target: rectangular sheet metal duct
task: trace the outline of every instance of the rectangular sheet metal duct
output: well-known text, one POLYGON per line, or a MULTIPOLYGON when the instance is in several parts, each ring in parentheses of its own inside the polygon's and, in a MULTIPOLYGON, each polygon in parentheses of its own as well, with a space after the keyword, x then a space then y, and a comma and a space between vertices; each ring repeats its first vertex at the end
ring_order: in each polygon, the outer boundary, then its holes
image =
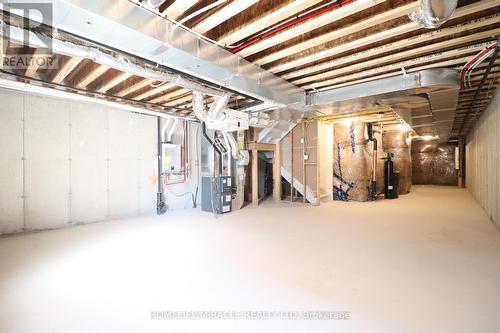
POLYGON ((208 82, 214 86, 221 86, 266 102, 274 107, 285 106, 304 105, 305 92, 296 86, 225 50, 202 39, 159 16, 126 0, 52 0, 54 14, 52 26, 57 29, 114 49, 145 59, 208 82))
POLYGON ((328 114, 340 112, 352 112, 383 106, 388 106, 401 116, 419 135, 439 135, 442 141, 448 141, 451 132, 458 98, 459 87, 458 72, 451 69, 431 69, 413 73, 371 81, 330 90, 308 94, 307 99, 307 105, 318 110, 323 113, 328 114))

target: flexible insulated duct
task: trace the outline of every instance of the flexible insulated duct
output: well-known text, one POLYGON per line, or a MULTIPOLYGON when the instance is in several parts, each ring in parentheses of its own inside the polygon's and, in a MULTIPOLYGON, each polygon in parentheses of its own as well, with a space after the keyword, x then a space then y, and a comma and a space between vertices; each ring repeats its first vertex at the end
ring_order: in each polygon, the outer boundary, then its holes
POLYGON ((432 29, 437 28, 446 22, 453 14, 457 6, 457 0, 421 0, 420 2, 421 6, 420 10, 413 12, 408 15, 410 19, 417 23, 426 28, 432 29))
POLYGON ((208 117, 212 119, 213 120, 218 120, 220 117, 222 112, 226 106, 229 100, 230 95, 226 93, 223 96, 217 97, 213 103, 212 104, 208 112, 208 117))
POLYGON ((244 158, 244 156, 241 152, 236 141, 234 137, 231 133, 227 133, 226 131, 222 131, 225 141, 229 144, 232 155, 232 157, 236 160, 240 160, 244 158))
POLYGON ((39 48, 44 49, 50 44, 51 50, 55 53, 71 57, 91 60, 96 63, 124 72, 150 79, 160 81, 167 81, 187 89, 199 91, 212 96, 222 96, 223 92, 213 89, 208 88, 197 83, 186 79, 180 75, 162 72, 137 65, 125 59, 118 58, 103 52, 96 48, 85 46, 75 44, 67 41, 63 41, 22 29, 18 27, 6 24, 2 24, 0 32, 0 36, 3 36, 12 42, 34 48, 39 48))
MULTIPOLYGON (((207 113, 204 103, 204 96, 201 92, 193 91, 193 109, 194 113, 199 120, 205 125, 206 122, 215 121, 219 120, 222 114, 222 112, 226 106, 230 96, 229 94, 225 94, 219 97, 216 97, 210 108, 207 113)), ((242 160, 245 156, 241 152, 235 139, 233 135, 225 131, 221 131, 223 136, 224 140, 230 148, 232 156, 235 160, 242 160)))

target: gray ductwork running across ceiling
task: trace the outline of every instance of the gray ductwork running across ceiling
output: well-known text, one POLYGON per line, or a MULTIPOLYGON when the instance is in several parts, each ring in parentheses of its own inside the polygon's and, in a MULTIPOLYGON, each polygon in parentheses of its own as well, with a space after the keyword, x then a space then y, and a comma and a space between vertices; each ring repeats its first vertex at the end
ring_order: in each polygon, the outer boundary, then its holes
MULTIPOLYGON (((295 105, 300 108, 304 103, 305 91, 288 82, 228 51, 201 38, 149 10, 142 8, 127 0, 51 0, 54 14, 49 24, 59 32, 68 33, 79 38, 141 59, 145 59, 158 66, 162 66, 184 76, 196 79, 213 88, 229 91, 261 101, 264 107, 271 109, 295 105)), ((9 4, 0 2, 0 9, 9 11, 9 4)), ((30 19, 37 20, 33 14, 30 19)), ((151 5, 158 2, 150 1, 151 5)))
POLYGON ((365 109, 381 107, 389 107, 413 128, 418 135, 426 135, 439 136, 441 141, 448 141, 452 129, 460 86, 458 72, 451 69, 431 69, 408 74, 366 82, 321 92, 312 93, 307 96, 307 105, 325 114, 355 112, 365 109))

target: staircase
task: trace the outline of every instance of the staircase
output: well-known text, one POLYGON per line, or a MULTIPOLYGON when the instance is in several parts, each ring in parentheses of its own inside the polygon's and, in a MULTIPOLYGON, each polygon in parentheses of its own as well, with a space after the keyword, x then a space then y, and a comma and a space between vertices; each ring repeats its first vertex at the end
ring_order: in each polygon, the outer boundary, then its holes
POLYGON ((275 144, 285 137, 298 123, 303 117, 303 113, 298 111, 287 109, 283 109, 279 110, 276 110, 270 113, 271 124, 260 132, 258 136, 257 142, 262 143, 271 144, 275 144))
MULTIPOLYGON (((311 190, 309 186, 306 186, 306 192, 304 196, 304 185, 298 179, 294 177, 293 182, 293 186, 301 195, 305 197, 308 202, 312 204, 317 204, 317 201, 313 191, 311 190)), ((292 185, 291 174, 286 168, 282 166, 281 169, 281 173, 282 177, 286 180, 292 185)))

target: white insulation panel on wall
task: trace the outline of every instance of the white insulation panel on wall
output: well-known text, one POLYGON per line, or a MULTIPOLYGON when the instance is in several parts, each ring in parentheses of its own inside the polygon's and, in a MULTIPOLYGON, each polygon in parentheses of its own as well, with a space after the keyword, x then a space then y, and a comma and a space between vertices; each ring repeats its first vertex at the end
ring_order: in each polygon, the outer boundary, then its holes
POLYGON ((22 94, 5 92, 0 90, 0 142, 2 143, 0 151, 0 234, 17 232, 22 231, 24 226, 23 205, 23 163, 22 159, 23 155, 23 109, 24 99, 22 94))
POLYGON ((79 223, 101 221, 107 218, 107 155, 107 139, 108 135, 107 130, 108 112, 97 106, 88 104, 80 104, 73 106, 71 113, 71 223, 79 223))
POLYGON ((25 104, 25 212, 25 228, 32 230, 60 227, 70 222, 70 137, 69 114, 70 106, 68 102, 63 100, 55 101, 51 98, 36 96, 27 96, 25 104))
POLYGON ((500 227, 500 163, 499 159, 500 153, 500 91, 497 91, 495 96, 485 111, 481 116, 467 137, 466 150, 466 186, 472 194, 485 210, 491 220, 500 227))
POLYGON ((0 137, 2 144, 0 154, 0 234, 56 228, 76 224, 87 223, 142 214, 154 214, 156 207, 156 154, 157 140, 156 117, 143 115, 92 103, 0 90, 0 137))

